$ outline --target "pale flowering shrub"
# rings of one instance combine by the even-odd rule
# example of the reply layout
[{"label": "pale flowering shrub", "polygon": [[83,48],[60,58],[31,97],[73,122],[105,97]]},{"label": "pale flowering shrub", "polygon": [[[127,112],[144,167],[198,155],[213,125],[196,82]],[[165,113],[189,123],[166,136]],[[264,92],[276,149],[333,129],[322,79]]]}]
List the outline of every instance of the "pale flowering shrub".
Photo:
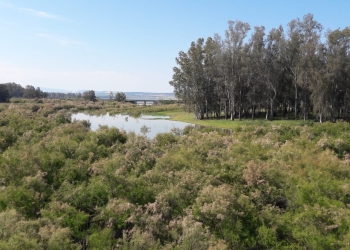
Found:
[{"label": "pale flowering shrub", "polygon": [[254,131],[252,132],[256,135],[263,135],[265,130],[265,128],[261,126],[256,126]]},{"label": "pale flowering shrub", "polygon": [[263,182],[264,180],[263,175],[267,168],[266,164],[262,163],[255,163],[254,161],[250,161],[247,165],[245,169],[243,171],[243,177],[248,187],[252,187],[257,185]]},{"label": "pale flowering shrub", "polygon": [[97,210],[98,212],[93,221],[101,226],[101,228],[107,227],[108,228],[112,228],[115,232],[117,234],[121,236],[124,230],[132,224],[130,220],[131,213],[132,215],[136,209],[135,205],[134,205],[126,200],[114,198],[109,200],[105,207],[98,208]]},{"label": "pale flowering shrub", "polygon": [[315,144],[319,147],[323,149],[328,148],[332,145],[331,144],[330,139],[326,136],[322,137],[324,138],[319,139],[317,143]]},{"label": "pale flowering shrub", "polygon": [[[215,240],[208,228],[204,226],[201,222],[197,221],[192,214],[192,210],[186,210],[186,215],[177,219],[170,221],[169,226],[169,230],[174,240],[175,244],[171,245],[180,249],[207,249],[210,247],[209,242],[212,241],[212,245],[215,245]],[[224,242],[221,241],[221,247],[225,246]]]},{"label": "pale flowering shrub", "polygon": [[231,186],[225,184],[218,187],[214,187],[210,185],[202,189],[200,193],[198,198],[196,199],[196,203],[198,207],[199,212],[209,219],[219,220],[223,220],[229,211],[230,206],[235,202],[237,198],[235,196],[232,192]]},{"label": "pale flowering shrub", "polygon": [[348,147],[347,143],[341,138],[336,138],[338,139],[335,139],[333,143],[333,147],[336,153],[340,155],[342,155],[344,152]]},{"label": "pale flowering shrub", "polygon": [[124,249],[137,250],[158,249],[160,249],[160,244],[150,232],[139,230],[141,229],[135,228],[127,234],[128,233],[124,233],[123,238],[123,245]]},{"label": "pale flowering shrub", "polygon": [[273,131],[280,132],[283,130],[282,125],[277,125],[273,124],[271,127],[272,132]]},{"label": "pale flowering shrub", "polygon": [[58,228],[55,230],[53,230],[51,235],[49,239],[48,240],[47,245],[48,249],[79,249],[79,245],[72,242],[70,239],[72,235],[71,230],[68,228]]},{"label": "pale flowering shrub", "polygon": [[1,223],[0,232],[0,239],[2,240],[7,239],[11,237],[11,235],[15,234],[16,230],[17,230],[16,225],[18,222],[24,219],[22,215],[14,209],[10,209],[5,211],[0,212],[0,219]]},{"label": "pale flowering shrub", "polygon": [[275,145],[275,143],[268,137],[261,137],[253,141],[253,145],[254,144],[258,145],[264,148],[267,148],[273,145]]}]

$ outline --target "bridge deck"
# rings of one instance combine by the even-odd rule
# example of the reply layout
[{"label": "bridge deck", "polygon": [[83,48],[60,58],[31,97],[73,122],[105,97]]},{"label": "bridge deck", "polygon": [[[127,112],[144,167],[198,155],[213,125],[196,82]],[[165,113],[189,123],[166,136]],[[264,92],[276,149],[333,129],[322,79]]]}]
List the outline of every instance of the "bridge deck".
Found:
[{"label": "bridge deck", "polygon": [[157,103],[158,101],[159,100],[154,100],[138,99],[127,99],[126,102],[129,102],[140,105],[152,105]]}]

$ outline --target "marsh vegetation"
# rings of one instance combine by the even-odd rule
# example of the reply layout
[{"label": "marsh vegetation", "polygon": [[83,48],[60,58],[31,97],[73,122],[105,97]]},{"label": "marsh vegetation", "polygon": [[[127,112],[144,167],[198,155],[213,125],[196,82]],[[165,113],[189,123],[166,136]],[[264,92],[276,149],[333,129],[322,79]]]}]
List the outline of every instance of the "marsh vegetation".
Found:
[{"label": "marsh vegetation", "polygon": [[303,123],[247,122],[231,121],[231,135],[215,131],[187,128],[181,133],[160,133],[153,139],[105,126],[92,132],[87,121],[71,121],[71,113],[79,111],[89,111],[97,114],[134,112],[132,113],[178,112],[178,106],[170,105],[147,107],[140,107],[109,101],[86,102],[80,101],[12,99],[10,103],[0,103],[0,249],[347,249],[349,245],[350,209],[350,128],[348,123]]}]

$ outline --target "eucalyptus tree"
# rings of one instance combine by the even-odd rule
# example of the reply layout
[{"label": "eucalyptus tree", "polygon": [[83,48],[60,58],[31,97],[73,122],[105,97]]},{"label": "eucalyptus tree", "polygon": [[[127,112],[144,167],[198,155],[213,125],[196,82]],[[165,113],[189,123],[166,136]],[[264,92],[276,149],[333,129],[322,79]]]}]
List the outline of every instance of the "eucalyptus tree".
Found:
[{"label": "eucalyptus tree", "polygon": [[314,77],[318,72],[316,65],[318,48],[320,43],[321,32],[323,28],[321,24],[314,20],[312,14],[308,14],[303,17],[303,20],[298,22],[299,30],[300,34],[302,38],[301,51],[301,59],[300,57],[301,70],[298,79],[298,83],[301,89],[301,107],[303,118],[304,120],[308,119],[309,110],[310,102],[309,98],[310,94],[310,87]]},{"label": "eucalyptus tree", "polygon": [[191,79],[193,88],[192,89],[194,100],[194,107],[195,115],[197,119],[203,119],[206,105],[209,95],[206,89],[208,85],[207,83],[207,79],[205,75],[204,64],[205,55],[204,54],[204,38],[199,38],[196,43],[192,42],[191,46],[188,52],[189,57],[191,61],[190,68],[191,66]]},{"label": "eucalyptus tree", "polygon": [[266,69],[264,60],[266,51],[265,46],[266,41],[265,40],[265,26],[258,26],[254,27],[254,31],[249,41],[249,48],[247,58],[249,61],[249,71],[248,75],[247,82],[249,89],[247,94],[247,98],[250,104],[252,113],[252,119],[254,119],[257,106],[261,104],[264,100],[261,95],[264,91],[264,86],[265,82],[264,80],[264,76]]},{"label": "eucalyptus tree", "polygon": [[210,36],[206,41],[204,47],[205,58],[204,59],[204,72],[206,80],[205,90],[206,94],[206,118],[208,118],[208,112],[214,112],[218,117],[221,113],[220,104],[220,98],[217,89],[219,85],[220,77],[218,67],[218,57],[219,55],[218,50],[220,45],[214,40]]},{"label": "eucalyptus tree", "polygon": [[37,96],[36,90],[34,86],[30,85],[27,85],[24,90],[23,93],[23,97],[26,98],[36,98]]},{"label": "eucalyptus tree", "polygon": [[278,93],[280,83],[281,83],[284,71],[282,59],[283,60],[284,55],[285,41],[283,29],[281,25],[278,29],[273,28],[269,33],[267,37],[267,43],[264,61],[265,68],[265,72],[263,72],[263,76],[265,79],[265,89],[264,93],[267,97],[269,101],[269,106],[270,112],[267,112],[266,119],[268,118],[273,119],[274,111],[274,103]]},{"label": "eucalyptus tree", "polygon": [[216,33],[213,38],[208,38],[205,43],[202,37],[192,44],[186,53],[181,51],[176,59],[178,66],[174,68],[174,75],[170,83],[174,88],[175,95],[184,102],[187,111],[194,111],[196,118],[201,119],[214,113],[219,117],[224,109],[225,119],[240,118],[251,111],[253,120],[258,107],[264,107],[266,111],[266,118],[273,119],[274,113],[282,108],[284,117],[289,111],[294,111],[294,119],[301,115],[306,121],[311,110],[322,119],[326,117],[333,121],[338,117],[350,118],[350,89],[349,85],[350,67],[349,50],[350,44],[350,28],[328,32],[326,45],[321,43],[322,25],[314,20],[313,14],[307,14],[301,19],[297,18],[288,23],[288,28],[285,34],[281,25],[278,29],[273,29],[266,35],[264,26],[255,27],[248,42],[245,41],[251,25],[240,21],[229,21],[224,40]]},{"label": "eucalyptus tree", "polygon": [[243,115],[246,117],[248,112],[248,108],[251,106],[248,103],[247,93],[248,95],[249,91],[249,87],[250,89],[249,82],[250,75],[249,56],[248,58],[250,48],[249,44],[245,43],[241,51],[241,67],[240,80],[238,81],[237,90],[237,95],[238,93],[237,100],[238,118],[241,119]]},{"label": "eucalyptus tree", "polygon": [[327,73],[328,68],[327,66],[329,53],[327,48],[325,44],[320,44],[318,48],[318,55],[317,60],[315,66],[315,71],[313,75],[313,80],[309,87],[311,92],[310,98],[312,103],[313,111],[316,117],[318,116],[320,124],[328,113],[327,96],[329,93],[329,78],[331,74]]},{"label": "eucalyptus tree", "polygon": [[338,29],[328,33],[327,48],[328,55],[327,60],[327,78],[329,85],[329,90],[328,99],[330,115],[330,120],[335,121],[335,112],[338,111],[338,115],[339,117],[342,109],[348,117],[350,110],[350,102],[349,104],[350,96],[350,60],[349,56],[350,50],[350,27],[346,27],[346,28],[342,30]]},{"label": "eucalyptus tree", "polygon": [[301,21],[299,18],[295,19],[288,23],[288,32],[287,30],[288,37],[286,49],[286,53],[284,59],[284,66],[290,77],[291,77],[294,88],[294,109],[295,119],[297,119],[299,103],[302,111],[304,120],[307,119],[310,101],[309,98],[310,93],[309,88],[313,77],[317,54],[317,49],[319,45],[320,37],[320,33],[322,30],[322,25],[316,21],[314,19],[312,14],[306,14]]},{"label": "eucalyptus tree", "polygon": [[191,89],[189,81],[190,81],[190,71],[189,67],[190,61],[187,54],[185,52],[181,51],[180,51],[178,56],[175,60],[179,67],[174,67],[173,70],[174,73],[172,77],[172,81],[169,82],[170,85],[174,87],[174,91],[175,97],[176,97],[182,101],[185,105],[185,109],[188,111],[192,111],[191,108],[192,104],[191,93]]},{"label": "eucalyptus tree", "polygon": [[205,59],[203,46],[204,46],[204,38],[199,38],[196,42],[192,42],[190,47],[187,53],[181,51],[176,59],[176,61],[179,67],[174,67],[173,70],[174,72],[172,81],[169,82],[170,85],[174,87],[175,96],[183,101],[189,111],[194,111],[196,119],[203,119],[205,111],[207,101],[209,97],[206,89],[207,83],[207,79],[205,76],[204,63],[204,59]]},{"label": "eucalyptus tree", "polygon": [[5,84],[0,84],[0,103],[2,102],[6,102],[10,99],[10,95],[8,90]]},{"label": "eucalyptus tree", "polygon": [[13,82],[8,82],[10,83],[5,83],[6,86],[9,92],[10,97],[21,97],[23,96],[24,88],[19,84],[17,84]]},{"label": "eucalyptus tree", "polygon": [[235,115],[235,105],[237,102],[237,98],[242,94],[243,78],[243,62],[242,58],[243,54],[242,52],[244,44],[243,43],[250,29],[250,25],[241,21],[228,21],[228,30],[225,31],[225,57],[226,71],[227,80],[225,80],[225,84],[227,89],[231,120],[233,120]]},{"label": "eucalyptus tree", "polygon": [[302,69],[301,64],[301,58],[302,54],[301,51],[302,39],[301,35],[299,31],[299,25],[300,19],[295,19],[288,23],[288,29],[287,33],[288,37],[286,45],[286,52],[285,57],[283,61],[283,66],[285,67],[286,71],[291,77],[294,88],[294,116],[297,120],[298,108],[298,88],[299,90],[298,83],[299,75]]},{"label": "eucalyptus tree", "polygon": [[229,90],[227,87],[228,78],[229,70],[229,66],[227,62],[228,60],[228,53],[226,53],[226,45],[224,41],[222,39],[219,34],[215,34],[214,37],[214,42],[215,40],[214,46],[216,57],[215,55],[216,70],[217,68],[216,84],[214,88],[214,91],[219,99],[220,111],[220,115],[223,107],[225,120],[226,118],[227,120],[229,113],[229,97],[230,95]]},{"label": "eucalyptus tree", "polygon": [[36,98],[45,98],[49,95],[48,94],[47,92],[43,92],[40,88],[41,87],[37,87],[35,90],[35,94]]}]

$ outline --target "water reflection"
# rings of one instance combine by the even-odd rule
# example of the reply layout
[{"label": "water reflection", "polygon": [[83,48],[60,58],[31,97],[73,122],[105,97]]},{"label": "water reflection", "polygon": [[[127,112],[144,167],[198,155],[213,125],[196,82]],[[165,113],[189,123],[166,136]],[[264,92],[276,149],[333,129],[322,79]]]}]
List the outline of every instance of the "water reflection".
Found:
[{"label": "water reflection", "polygon": [[83,113],[72,114],[72,120],[89,120],[91,124],[91,130],[96,131],[99,127],[99,125],[106,125],[110,127],[116,127],[121,130],[124,130],[128,132],[132,131],[138,134],[145,134],[149,138],[153,138],[159,133],[165,133],[170,132],[172,128],[184,129],[187,126],[192,124],[182,122],[167,120],[165,119],[170,117],[148,116],[143,116],[136,118],[132,117],[128,115],[119,114],[111,116],[107,113],[106,115],[91,115]]}]

